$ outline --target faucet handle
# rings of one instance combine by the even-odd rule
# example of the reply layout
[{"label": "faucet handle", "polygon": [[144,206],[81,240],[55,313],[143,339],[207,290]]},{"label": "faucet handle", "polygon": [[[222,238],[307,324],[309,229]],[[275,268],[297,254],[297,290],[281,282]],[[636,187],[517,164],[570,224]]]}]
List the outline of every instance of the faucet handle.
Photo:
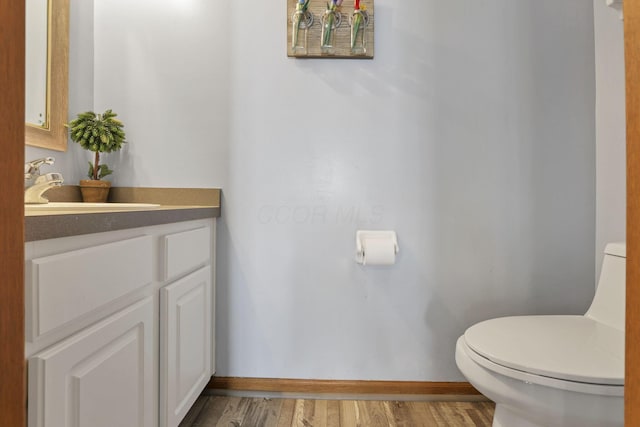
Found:
[{"label": "faucet handle", "polygon": [[38,176],[35,180],[34,184],[51,183],[53,183],[49,185],[61,185],[64,181],[63,177],[60,173],[52,172],[53,173],[49,173],[42,175]]},{"label": "faucet handle", "polygon": [[39,168],[45,164],[50,165],[54,164],[55,160],[53,157],[46,157],[30,161],[25,164],[25,174],[30,176],[35,175],[39,175]]}]

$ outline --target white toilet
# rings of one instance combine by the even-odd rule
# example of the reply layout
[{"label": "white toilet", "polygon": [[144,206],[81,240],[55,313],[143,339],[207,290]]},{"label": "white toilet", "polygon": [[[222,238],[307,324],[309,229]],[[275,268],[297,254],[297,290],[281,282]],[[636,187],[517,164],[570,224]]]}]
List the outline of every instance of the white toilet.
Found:
[{"label": "white toilet", "polygon": [[492,319],[473,325],[458,339],[456,347],[456,361],[460,370],[474,387],[497,404],[493,422],[493,427],[550,427],[559,426],[592,427],[623,426],[624,404],[624,351],[625,267],[626,247],[624,243],[612,243],[607,245],[598,287],[590,308],[584,316],[523,316]]}]

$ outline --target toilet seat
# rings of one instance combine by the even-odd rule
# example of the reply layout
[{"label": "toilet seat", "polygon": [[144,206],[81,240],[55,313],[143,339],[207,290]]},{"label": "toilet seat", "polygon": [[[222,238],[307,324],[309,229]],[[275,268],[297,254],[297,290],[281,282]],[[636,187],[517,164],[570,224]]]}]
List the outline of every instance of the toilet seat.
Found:
[{"label": "toilet seat", "polygon": [[477,363],[495,372],[525,381],[557,388],[596,394],[615,395],[622,395],[624,388],[624,332],[606,325],[584,316],[520,316],[494,319],[479,323],[469,328],[462,337],[466,354]]}]

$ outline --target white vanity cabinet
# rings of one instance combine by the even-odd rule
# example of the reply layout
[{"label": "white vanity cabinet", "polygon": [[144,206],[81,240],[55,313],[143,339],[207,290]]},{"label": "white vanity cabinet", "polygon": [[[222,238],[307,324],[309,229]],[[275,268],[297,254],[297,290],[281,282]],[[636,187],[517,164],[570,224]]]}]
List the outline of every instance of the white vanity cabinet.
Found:
[{"label": "white vanity cabinet", "polygon": [[177,427],[213,374],[213,336],[215,219],[208,218],[155,226],[30,242],[26,243],[26,356],[28,363],[28,427]]},{"label": "white vanity cabinet", "polygon": [[208,382],[211,376],[211,292],[210,269],[206,267],[161,289],[161,358],[160,393],[161,427],[176,427],[184,417]]},{"label": "white vanity cabinet", "polygon": [[160,427],[176,427],[184,417],[208,382],[212,374],[212,301],[211,294],[212,290],[211,271],[207,261],[211,258],[211,231],[207,228],[203,227],[166,236],[163,240],[164,256],[164,280],[170,283],[160,288]]},{"label": "white vanity cabinet", "polygon": [[154,315],[152,297],[147,297],[44,351],[29,359],[29,424],[39,426],[80,426],[111,427],[115,426],[154,427],[153,346],[152,336]]}]

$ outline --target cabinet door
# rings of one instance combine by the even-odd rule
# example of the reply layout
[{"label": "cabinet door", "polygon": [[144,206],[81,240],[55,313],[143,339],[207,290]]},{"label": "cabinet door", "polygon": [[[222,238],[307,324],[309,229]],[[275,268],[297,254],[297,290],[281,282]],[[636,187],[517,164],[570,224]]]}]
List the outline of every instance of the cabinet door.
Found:
[{"label": "cabinet door", "polygon": [[29,359],[29,427],[153,427],[156,422],[156,396],[154,389],[153,298],[149,297],[122,310],[100,322],[76,334]]},{"label": "cabinet door", "polygon": [[174,427],[178,425],[197,398],[211,377],[211,267],[205,267],[161,289],[161,308],[160,312],[161,332],[160,341],[161,345],[160,362],[160,398],[161,427]]}]

